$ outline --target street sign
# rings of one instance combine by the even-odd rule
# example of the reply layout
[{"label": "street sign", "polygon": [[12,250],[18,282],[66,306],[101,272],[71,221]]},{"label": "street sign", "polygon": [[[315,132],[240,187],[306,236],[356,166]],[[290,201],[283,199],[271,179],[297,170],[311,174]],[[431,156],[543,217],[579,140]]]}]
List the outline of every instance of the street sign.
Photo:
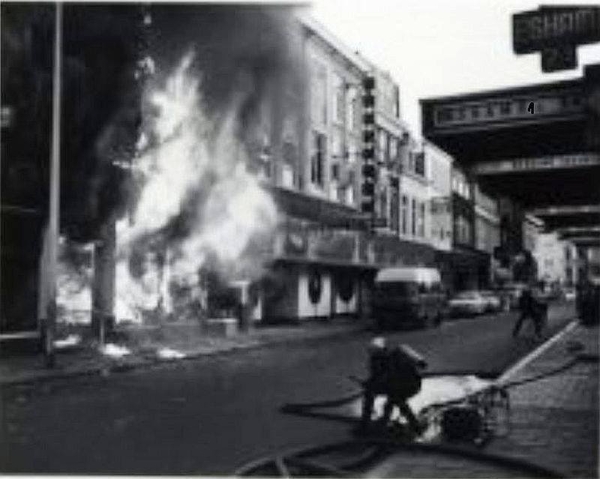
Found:
[{"label": "street sign", "polygon": [[515,54],[531,53],[554,47],[569,45],[573,46],[600,42],[600,7],[594,6],[571,6],[553,7],[541,7],[537,10],[524,12],[513,15],[513,46]]},{"label": "street sign", "polygon": [[542,52],[542,72],[552,72],[573,69],[578,66],[576,47],[581,45],[600,42],[600,6],[542,6],[538,10],[528,11],[513,15],[513,49],[516,54],[523,54],[537,52]]},{"label": "street sign", "polygon": [[542,50],[542,71],[546,73],[572,69],[576,69],[578,65],[577,56],[577,49],[573,46],[569,45],[560,47],[550,48]]}]

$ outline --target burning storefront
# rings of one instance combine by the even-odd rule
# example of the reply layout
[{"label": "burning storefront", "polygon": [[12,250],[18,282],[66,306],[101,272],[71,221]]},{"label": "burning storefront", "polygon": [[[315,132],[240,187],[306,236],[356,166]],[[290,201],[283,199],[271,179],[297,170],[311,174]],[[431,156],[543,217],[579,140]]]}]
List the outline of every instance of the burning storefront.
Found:
[{"label": "burning storefront", "polygon": [[[61,237],[63,253],[76,245],[82,246],[89,275],[82,275],[72,256],[62,253],[59,286],[66,285],[57,296],[63,317],[76,316],[86,305],[96,326],[111,320],[147,321],[152,317],[176,317],[180,303],[190,302],[206,309],[200,271],[212,256],[224,280],[256,281],[262,273],[263,259],[249,251],[251,242],[268,243],[277,222],[277,211],[269,195],[261,188],[253,161],[257,127],[264,105],[279,105],[284,76],[294,78],[296,69],[289,55],[289,35],[285,34],[290,7],[219,6],[100,6],[66,5],[61,26],[64,94],[63,105]],[[9,73],[13,83],[3,82],[3,107],[30,94],[11,87],[28,66],[39,71],[35,109],[49,116],[52,57],[55,9],[51,8],[3,8],[3,53],[3,73]],[[41,283],[56,281],[43,272],[48,250],[42,232],[30,231],[38,242],[28,250],[35,266],[25,272],[34,285],[38,279],[36,264],[41,268]],[[14,141],[2,142],[3,153],[15,160],[26,153],[25,146],[37,144],[26,135],[21,121],[10,125]],[[3,304],[19,304],[19,298],[38,294],[22,287],[17,292],[3,288]],[[47,209],[47,176],[37,188],[41,229]],[[48,123],[41,123],[39,160],[42,164],[49,155]],[[35,307],[20,319],[8,318],[3,307],[2,323],[17,321],[36,330]],[[8,221],[9,198],[3,193],[2,225]],[[21,162],[2,178],[12,177],[29,164]],[[30,58],[42,41],[49,48]],[[268,178],[274,169],[262,168]],[[3,266],[10,259],[3,253]],[[19,109],[18,120],[26,118]],[[93,75],[102,67],[100,78]]]},{"label": "burning storefront", "polygon": [[[369,67],[335,38],[288,6],[168,5],[155,4],[148,6],[113,6],[98,10],[84,5],[65,6],[65,60],[71,84],[65,92],[65,164],[80,176],[62,172],[69,202],[61,217],[62,250],[58,300],[62,320],[89,323],[97,336],[115,322],[156,324],[236,317],[242,329],[255,322],[365,314],[370,282],[377,268],[406,262],[394,238],[380,238],[370,229],[369,218],[360,212],[361,198],[363,133],[362,86]],[[93,54],[111,47],[123,50],[96,92],[92,73],[101,67]],[[81,113],[69,92],[79,92],[77,98],[91,99]],[[109,27],[110,20],[126,18],[130,29]],[[83,28],[92,18],[102,27],[93,35]],[[100,121],[93,122],[95,108],[102,113]],[[80,124],[91,126],[80,134]],[[75,45],[86,45],[80,52]]]},{"label": "burning storefront", "polygon": [[[158,37],[153,60],[158,70],[149,82],[145,93],[146,109],[137,152],[130,165],[136,191],[136,200],[127,217],[117,223],[117,303],[130,308],[129,315],[124,308],[117,314],[135,320],[145,320],[136,312],[149,310],[178,319],[184,316],[182,308],[194,311],[196,317],[234,315],[241,319],[240,325],[245,327],[249,316],[260,318],[259,308],[249,306],[250,301],[259,301],[256,286],[265,272],[266,254],[279,220],[274,202],[261,183],[278,176],[278,169],[264,161],[265,148],[271,145],[272,155],[281,150],[281,140],[273,142],[271,138],[283,136],[277,129],[278,106],[287,100],[281,86],[294,80],[295,71],[285,27],[290,15],[288,9],[213,6],[172,8],[156,6],[153,10],[153,25]],[[172,71],[159,72],[164,65],[170,65],[174,56],[183,51],[182,58]],[[137,256],[143,266],[136,276],[131,267],[131,256]]]}]

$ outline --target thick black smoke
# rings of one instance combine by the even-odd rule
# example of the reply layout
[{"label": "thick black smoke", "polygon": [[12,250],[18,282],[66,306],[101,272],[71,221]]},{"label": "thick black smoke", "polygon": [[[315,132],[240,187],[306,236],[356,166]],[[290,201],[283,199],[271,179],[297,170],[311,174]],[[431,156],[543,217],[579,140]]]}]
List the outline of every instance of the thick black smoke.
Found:
[{"label": "thick black smoke", "polygon": [[[61,229],[70,237],[83,241],[93,239],[99,227],[121,202],[120,189],[124,179],[119,170],[111,166],[112,157],[128,155],[136,138],[139,119],[137,92],[133,74],[137,54],[139,7],[132,5],[63,4],[63,18],[61,148]],[[47,215],[50,153],[55,4],[3,3],[2,8],[2,104],[14,108],[14,121],[3,136],[3,161],[9,171],[30,171],[29,175],[13,176],[3,201],[12,200],[12,192],[17,190],[15,202],[33,205]]]},{"label": "thick black smoke", "polygon": [[191,48],[195,51],[196,67],[202,78],[202,89],[206,109],[213,119],[222,115],[234,95],[243,91],[249,94],[242,109],[240,120],[242,126],[251,120],[260,102],[277,95],[276,90],[284,83],[295,77],[299,52],[295,50],[292,43],[294,34],[292,16],[294,8],[285,6],[229,5],[158,5],[151,8],[156,35],[152,40],[152,48],[157,62],[162,71],[169,72],[179,61],[184,53]]},{"label": "thick black smoke", "polygon": [[[260,119],[261,104],[284,104],[283,84],[296,91],[300,89],[297,67],[299,51],[293,48],[292,7],[280,6],[185,4],[151,4],[149,8],[153,21],[147,38],[142,38],[141,7],[135,4],[64,4],[61,197],[62,231],[73,240],[88,241],[96,237],[101,225],[115,216],[121,216],[130,202],[130,179],[127,171],[114,166],[115,162],[125,162],[131,159],[141,122],[140,91],[133,74],[142,44],[146,41],[157,66],[157,83],[164,79],[187,51],[195,50],[195,69],[201,78],[203,105],[216,129],[233,101],[242,97],[236,134],[253,153],[253,129]],[[16,119],[9,132],[3,134],[5,166],[10,162],[23,162],[2,179],[13,178],[12,188],[28,202],[47,210],[52,78],[52,51],[54,28],[54,4],[6,3],[2,5],[2,104],[14,106]],[[14,170],[25,174],[14,176]]]},{"label": "thick black smoke", "polygon": [[[149,51],[156,65],[156,73],[152,81],[159,86],[172,73],[186,53],[194,51],[192,70],[200,80],[200,107],[207,118],[216,138],[234,104],[237,112],[233,142],[238,141],[244,147],[249,158],[257,158],[258,126],[274,127],[275,136],[278,126],[276,112],[286,108],[290,91],[301,97],[303,90],[303,74],[300,68],[302,55],[298,41],[299,30],[294,18],[295,7],[284,6],[230,5],[168,5],[151,6],[152,24],[150,30]],[[181,211],[159,235],[152,234],[152,238],[142,238],[142,243],[171,243],[189,235],[197,222],[204,222],[198,215],[197,205],[205,204],[213,183],[209,171],[182,205]],[[299,101],[295,108],[302,108]]]}]

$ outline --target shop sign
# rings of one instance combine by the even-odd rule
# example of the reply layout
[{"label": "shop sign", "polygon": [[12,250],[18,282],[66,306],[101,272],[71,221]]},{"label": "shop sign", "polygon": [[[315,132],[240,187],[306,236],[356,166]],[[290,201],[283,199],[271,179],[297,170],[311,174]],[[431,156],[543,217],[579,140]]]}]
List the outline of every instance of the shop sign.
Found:
[{"label": "shop sign", "polygon": [[354,260],[357,241],[356,232],[337,230],[326,230],[322,231],[312,231],[309,237],[310,251],[311,256],[317,259],[342,260],[350,262]]},{"label": "shop sign", "polygon": [[585,105],[583,88],[578,87],[563,88],[559,91],[547,92],[542,91],[528,96],[520,96],[508,94],[487,99],[445,102],[434,107],[433,112],[433,125],[440,128],[447,127],[476,125],[506,121],[532,120],[532,111],[529,107],[530,103],[534,103],[535,118],[564,115],[583,114]]},{"label": "shop sign", "polygon": [[474,166],[472,171],[477,175],[488,175],[510,173],[515,172],[534,171],[554,169],[561,169],[582,168],[600,165],[600,154],[588,153],[586,154],[558,155],[533,158],[522,158],[481,163]]},{"label": "shop sign", "polygon": [[536,52],[551,48],[561,47],[567,45],[573,46],[594,43],[600,41],[600,7],[592,6],[580,6],[568,7],[541,7],[537,10],[524,12],[513,15],[513,48],[515,53],[520,54]]},{"label": "shop sign", "polygon": [[577,68],[578,64],[577,55],[577,51],[575,47],[571,45],[547,49],[542,50],[542,71],[547,73],[552,72],[573,69]]},{"label": "shop sign", "polygon": [[600,42],[600,7],[592,6],[565,6],[563,7],[541,7],[536,11],[523,12],[513,16],[513,48],[516,54],[530,53],[539,51],[542,55],[542,72],[551,72],[576,68],[578,64],[576,46],[586,44]]}]

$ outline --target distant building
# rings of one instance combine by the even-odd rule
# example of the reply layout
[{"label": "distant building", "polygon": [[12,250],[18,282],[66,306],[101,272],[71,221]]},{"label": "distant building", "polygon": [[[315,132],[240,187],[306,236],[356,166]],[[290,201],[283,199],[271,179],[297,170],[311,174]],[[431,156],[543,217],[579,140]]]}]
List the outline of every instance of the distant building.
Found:
[{"label": "distant building", "polygon": [[449,252],[452,247],[453,222],[452,217],[452,170],[453,158],[430,142],[424,140],[423,149],[429,181],[428,189],[429,217],[428,225],[430,243],[436,250]]},{"label": "distant building", "polygon": [[475,247],[474,229],[475,225],[475,215],[473,185],[466,173],[454,165],[452,172],[451,182],[452,192],[452,235],[452,250],[449,269],[452,273],[452,278],[448,286],[451,291],[458,291],[478,288],[480,281],[480,270],[486,263],[485,253],[483,257],[478,253]]},{"label": "distant building", "polygon": [[429,180],[427,194],[428,216],[426,220],[427,236],[431,245],[435,251],[435,265],[440,271],[443,283],[447,290],[452,290],[454,278],[452,262],[453,231],[452,182],[453,158],[448,154],[427,140],[423,140],[422,146],[427,174]]},{"label": "distant building", "polygon": [[401,223],[400,234],[401,238],[418,243],[429,244],[430,237],[429,178],[425,154],[413,139],[411,149],[404,159],[400,183],[401,197]]},{"label": "distant building", "polygon": [[[486,253],[489,263],[487,272],[483,272],[483,277],[480,278],[480,285],[484,285],[491,283],[496,283],[496,273],[498,265],[494,261],[494,253],[500,245],[500,222],[498,201],[489,195],[483,192],[480,185],[476,184],[474,188],[475,216],[475,248],[480,252]],[[482,267],[481,271],[485,271]]]},{"label": "distant building", "polygon": [[561,239],[556,233],[544,233],[538,235],[533,253],[537,262],[538,272],[538,279],[547,283],[558,283],[564,285],[573,286],[577,281],[577,254],[575,246],[569,242]]}]

